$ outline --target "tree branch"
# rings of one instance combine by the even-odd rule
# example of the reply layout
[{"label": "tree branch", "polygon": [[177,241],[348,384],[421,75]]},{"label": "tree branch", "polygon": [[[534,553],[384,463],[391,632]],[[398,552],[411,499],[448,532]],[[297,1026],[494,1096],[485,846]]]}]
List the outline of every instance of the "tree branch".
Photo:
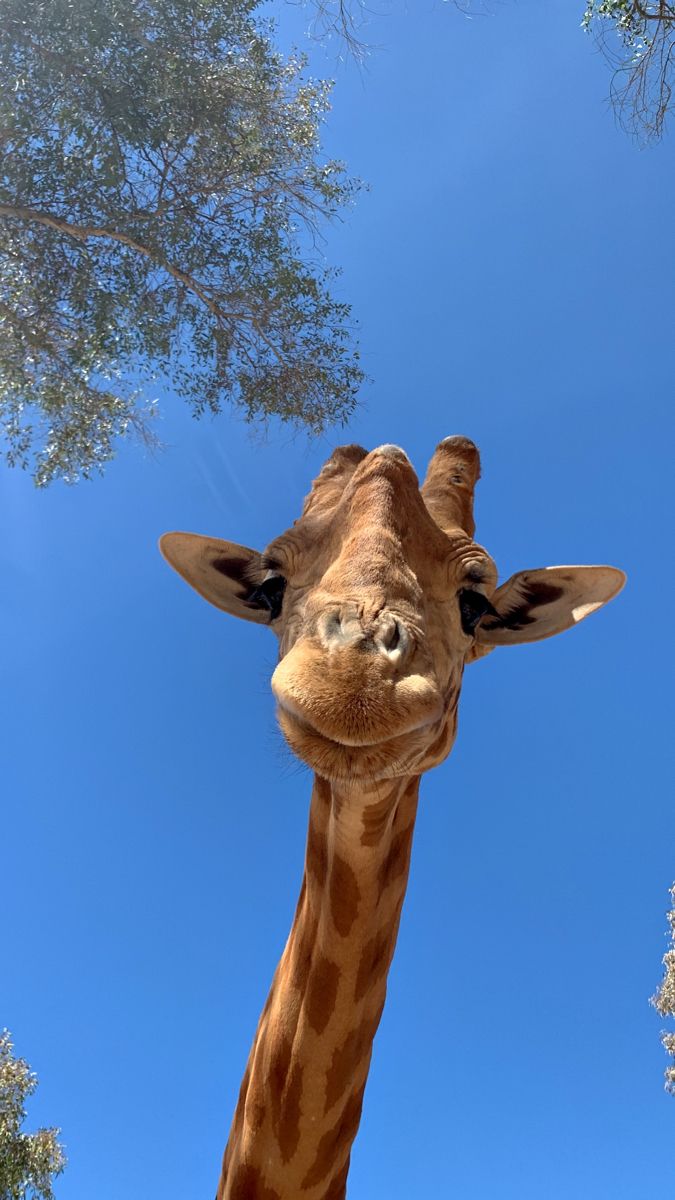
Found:
[{"label": "tree branch", "polygon": [[108,228],[76,224],[50,213],[24,206],[0,204],[0,215],[44,225],[79,241],[85,241],[91,238],[108,239],[127,246],[146,257],[158,265],[204,303],[220,323],[242,320],[248,322],[278,361],[285,365],[284,359],[250,312],[227,312],[215,301],[195,278],[128,234]]}]

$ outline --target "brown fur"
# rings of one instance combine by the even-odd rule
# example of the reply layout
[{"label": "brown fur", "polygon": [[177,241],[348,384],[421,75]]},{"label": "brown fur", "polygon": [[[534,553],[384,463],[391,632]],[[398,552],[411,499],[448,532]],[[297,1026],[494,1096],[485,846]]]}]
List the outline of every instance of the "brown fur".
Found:
[{"label": "brown fur", "polygon": [[[294,923],[257,1031],[223,1163],[217,1200],[343,1200],[352,1143],[357,1131],[373,1042],[381,1015],[408,876],[420,775],[448,756],[456,734],[457,706],[465,664],[499,644],[535,640],[570,627],[618,592],[623,576],[612,568],[557,568],[520,573],[498,589],[495,562],[473,539],[473,490],[480,473],[478,451],[466,438],[450,438],[436,448],[422,489],[404,452],[388,445],[370,453],[355,445],[336,450],[319,474],[298,521],[260,556],[244,547],[187,534],[167,534],[161,544],[168,561],[212,603],[238,616],[261,622],[266,616],[256,591],[271,570],[287,580],[283,606],[273,625],[280,641],[280,660],[272,680],[281,727],[292,749],[315,771],[303,884]],[[492,613],[468,632],[463,626],[458,597],[465,590],[480,592],[492,602]]]}]

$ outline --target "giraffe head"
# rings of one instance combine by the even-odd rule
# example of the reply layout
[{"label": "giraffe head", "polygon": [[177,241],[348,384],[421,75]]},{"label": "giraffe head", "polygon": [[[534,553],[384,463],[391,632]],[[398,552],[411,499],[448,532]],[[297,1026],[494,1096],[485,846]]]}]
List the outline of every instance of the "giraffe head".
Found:
[{"label": "giraffe head", "polygon": [[261,553],[223,540],[183,533],[166,533],[159,544],[166,559],[202,596],[229,614],[270,626],[279,638],[280,659],[272,679],[281,729],[294,752],[325,779],[370,781],[421,772],[445,759],[454,743],[458,700],[464,666],[496,647],[540,640],[569,628],[612,599],[624,585],[624,573],[610,566],[558,567],[521,571],[498,587],[496,563],[474,539],[473,493],[480,471],[478,450],[468,439],[452,436],[437,446],[422,487],[404,451],[388,444],[369,452],[355,445],[335,450],[314,482],[299,519]]}]

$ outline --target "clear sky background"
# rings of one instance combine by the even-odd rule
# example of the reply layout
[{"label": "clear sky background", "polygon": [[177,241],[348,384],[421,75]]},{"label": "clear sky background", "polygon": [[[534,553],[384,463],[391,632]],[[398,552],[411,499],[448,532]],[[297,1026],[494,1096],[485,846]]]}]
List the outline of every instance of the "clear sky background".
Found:
[{"label": "clear sky background", "polygon": [[[618,129],[606,99],[611,78],[591,39],[579,30],[583,0],[504,3],[472,21],[439,0],[417,0],[374,22],[369,35],[379,46],[362,72],[319,49],[312,69],[339,77],[325,145],[371,184],[346,222],[327,233],[326,258],[345,267],[340,287],[354,305],[371,383],[349,428],[314,444],[275,429],[263,442],[230,416],[194,423],[176,402],[165,404],[161,433],[169,448],[156,459],[126,447],[102,481],[38,493],[21,473],[0,472],[2,655],[2,965],[0,1017],[42,1080],[30,1120],[61,1125],[71,1164],[57,1187],[58,1200],[194,1200],[212,1196],[248,1047],[292,917],[301,875],[310,777],[283,749],[268,685],[276,648],[268,630],[231,620],[200,600],[162,563],[155,542],[163,531],[181,527],[261,547],[294,520],[310,480],[336,443],[400,443],[421,474],[438,439],[453,432],[471,435],[483,451],[476,531],[506,576],[518,569],[559,563],[610,562],[628,570],[623,596],[577,630],[536,646],[501,650],[467,670],[454,755],[424,780],[410,885],[350,1178],[349,1200],[644,1200],[672,1189],[675,1101],[663,1093],[659,1017],[646,1003],[660,981],[668,887],[675,876],[672,739],[673,455],[673,337],[675,261],[675,147],[673,138],[641,150]],[[280,6],[284,43],[301,40],[306,14]]]}]

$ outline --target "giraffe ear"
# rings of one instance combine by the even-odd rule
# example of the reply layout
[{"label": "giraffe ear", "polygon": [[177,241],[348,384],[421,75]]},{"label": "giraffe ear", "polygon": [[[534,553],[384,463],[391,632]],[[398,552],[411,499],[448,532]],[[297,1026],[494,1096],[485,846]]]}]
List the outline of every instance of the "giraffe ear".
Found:
[{"label": "giraffe ear", "polygon": [[491,599],[492,611],[485,614],[475,630],[477,656],[498,645],[514,645],[548,638],[574,626],[615,597],[623,587],[627,577],[621,570],[608,566],[563,566],[523,571],[514,575],[495,592]]},{"label": "giraffe ear", "polygon": [[234,616],[267,625],[270,620],[270,605],[261,601],[259,586],[266,574],[259,552],[227,541],[184,532],[170,532],[162,536],[159,542],[160,551],[168,563],[203,597],[218,608]]}]

